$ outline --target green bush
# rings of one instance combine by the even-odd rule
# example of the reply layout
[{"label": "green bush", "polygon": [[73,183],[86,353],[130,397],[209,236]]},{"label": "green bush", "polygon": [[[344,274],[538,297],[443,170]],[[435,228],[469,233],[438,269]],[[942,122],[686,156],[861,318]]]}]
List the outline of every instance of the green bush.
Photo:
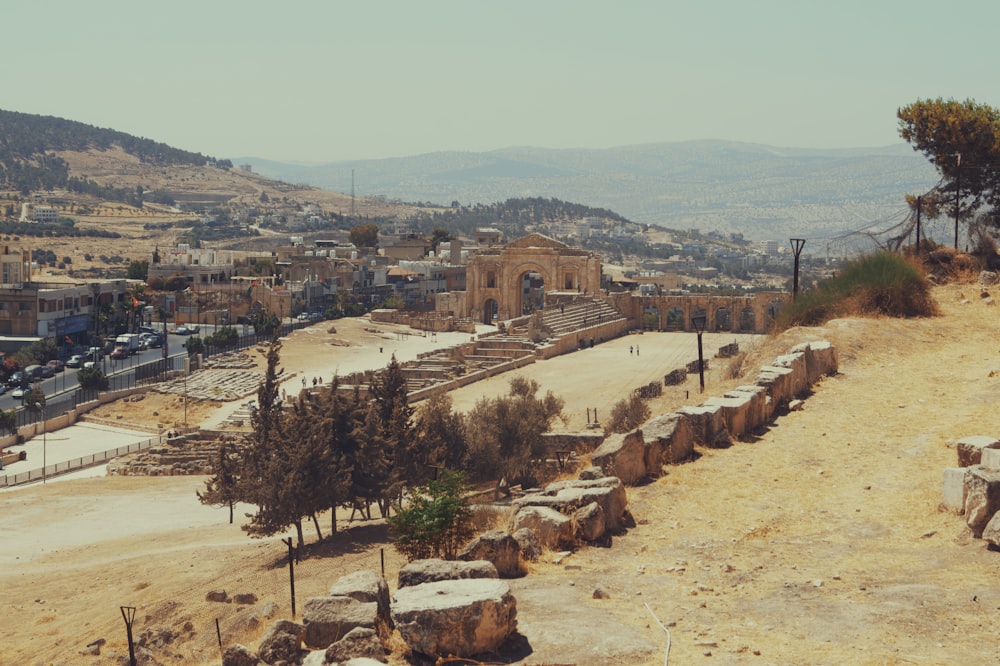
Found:
[{"label": "green bush", "polygon": [[466,489],[463,473],[444,470],[438,479],[429,481],[426,486],[416,489],[410,498],[409,506],[397,509],[396,514],[387,518],[394,540],[394,547],[409,560],[432,558],[454,559],[473,533],[471,509],[463,502],[462,496]]},{"label": "green bush", "polygon": [[109,380],[100,369],[96,368],[84,368],[78,371],[77,376],[81,388],[88,390],[107,390],[109,384]]},{"label": "green bush", "polygon": [[897,254],[886,252],[878,252],[847,263],[838,275],[822,282],[814,289],[801,292],[796,300],[782,309],[775,320],[775,328],[780,331],[796,325],[808,326],[819,325],[833,318],[849,316],[875,316],[912,317],[931,316],[937,313],[937,306],[930,292],[931,286],[918,265]]}]

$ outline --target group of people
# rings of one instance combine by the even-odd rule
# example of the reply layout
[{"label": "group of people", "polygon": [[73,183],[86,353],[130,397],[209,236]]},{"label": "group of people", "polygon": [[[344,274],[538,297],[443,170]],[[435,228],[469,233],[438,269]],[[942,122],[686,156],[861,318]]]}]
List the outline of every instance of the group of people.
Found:
[{"label": "group of people", "polygon": [[634,345],[634,347],[632,346],[629,347],[630,353],[630,355],[632,355],[634,349],[634,353],[637,357],[639,354],[639,347],[638,345]]}]

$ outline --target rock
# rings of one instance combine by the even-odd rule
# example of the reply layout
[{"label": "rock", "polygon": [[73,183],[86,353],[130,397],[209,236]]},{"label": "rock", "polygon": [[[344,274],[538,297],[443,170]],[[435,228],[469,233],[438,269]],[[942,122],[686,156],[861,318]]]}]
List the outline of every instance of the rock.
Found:
[{"label": "rock", "polygon": [[277,613],[279,609],[278,604],[273,601],[269,601],[262,605],[259,611],[260,616],[264,617],[269,619],[274,617]]},{"label": "rock", "polygon": [[232,644],[227,647],[223,653],[222,662],[223,666],[256,666],[261,663],[257,656],[252,653],[248,648],[240,644]]},{"label": "rock", "polygon": [[995,547],[1000,547],[1000,513],[996,513],[985,526],[982,533],[982,538]]},{"label": "rock", "polygon": [[652,418],[642,425],[642,430],[645,447],[645,466],[647,475],[657,477],[661,475],[664,465],[676,464],[690,458],[694,451],[694,436],[688,421],[675,412]]},{"label": "rock", "polygon": [[390,622],[389,601],[389,591],[388,584],[382,576],[371,570],[363,570],[339,578],[331,587],[327,593],[331,596],[346,596],[361,602],[378,604],[378,616],[388,623]]},{"label": "rock", "polygon": [[1000,472],[987,470],[981,467],[972,467],[965,476],[966,498],[964,509],[967,524],[972,531],[974,537],[979,538],[987,525],[1000,508]]},{"label": "rock", "polygon": [[205,597],[206,601],[213,602],[219,602],[226,603],[231,602],[226,591],[217,589],[208,592]]},{"label": "rock", "polygon": [[710,448],[727,448],[730,444],[729,437],[726,431],[722,408],[717,405],[698,405],[682,407],[676,411],[687,421],[690,428],[695,442]]},{"label": "rock", "polygon": [[642,430],[636,429],[627,433],[610,435],[592,454],[591,459],[594,465],[599,466],[606,475],[619,477],[625,484],[634,484],[646,477],[645,448]]},{"label": "rock", "polygon": [[594,599],[606,599],[610,598],[610,595],[606,589],[599,585],[593,590],[592,597]]},{"label": "rock", "polygon": [[326,649],[356,627],[362,627],[375,629],[378,616],[378,604],[374,602],[369,603],[357,601],[349,597],[338,597],[314,597],[307,600],[303,608],[302,618],[305,629],[304,643],[311,648]]},{"label": "rock", "polygon": [[942,506],[946,511],[961,515],[964,510],[966,498],[966,487],[965,476],[970,468],[945,468],[943,475]]},{"label": "rock", "polygon": [[414,651],[434,657],[454,655],[462,658],[494,651],[517,629],[516,602],[506,582],[495,579],[466,579],[423,584],[398,590],[393,598],[392,613],[396,626],[407,645]]},{"label": "rock", "polygon": [[958,458],[958,467],[967,467],[981,464],[982,450],[986,448],[990,448],[995,449],[1000,448],[1000,441],[995,438],[987,436],[972,436],[961,439],[956,443],[956,447]]},{"label": "rock", "polygon": [[[548,507],[554,509],[567,516],[571,516],[577,509],[595,500],[604,510],[608,531],[615,531],[625,526],[631,519],[627,511],[627,497],[623,481],[615,477],[604,477],[588,481],[577,480],[556,482],[548,485],[539,493],[533,493],[514,500],[512,504],[518,509],[529,506]],[[545,536],[531,525],[520,525],[534,528],[543,544],[547,545]]]},{"label": "rock", "polygon": [[542,548],[538,538],[534,531],[529,528],[522,528],[515,531],[512,536],[518,542],[521,558],[527,561],[537,561],[541,556],[542,552]]},{"label": "rock", "polygon": [[577,477],[582,480],[591,480],[601,478],[605,476],[604,472],[600,467],[595,465],[586,468],[580,471]]},{"label": "rock", "polygon": [[232,601],[237,604],[251,605],[256,603],[259,599],[252,593],[238,593],[233,596]]},{"label": "rock", "polygon": [[574,526],[574,534],[580,541],[591,542],[596,541],[605,535],[606,531],[606,521],[603,509],[596,501],[591,503],[579,509],[573,514],[572,518]]},{"label": "rock", "polygon": [[102,648],[106,641],[104,638],[100,638],[87,644],[83,650],[81,650],[80,654],[86,656],[99,656]]},{"label": "rock", "polygon": [[492,563],[485,561],[448,561],[437,559],[425,559],[412,561],[400,569],[398,575],[398,587],[403,588],[431,582],[450,580],[481,578],[495,578],[499,577],[498,571]]},{"label": "rock", "polygon": [[260,640],[257,655],[265,663],[272,664],[279,660],[287,662],[297,660],[301,648],[305,630],[303,625],[287,620],[278,620],[267,629]]},{"label": "rock", "polygon": [[493,564],[501,578],[512,578],[524,575],[520,560],[520,548],[517,542],[510,533],[500,530],[489,530],[476,537],[466,545],[458,555],[459,559],[465,561],[476,561],[485,560]]},{"label": "rock", "polygon": [[335,663],[347,661],[353,658],[367,658],[382,662],[386,661],[385,650],[375,630],[358,627],[349,632],[340,640],[331,645],[325,652],[325,659],[327,663]]},{"label": "rock", "polygon": [[301,659],[300,666],[328,666],[329,663],[336,664],[339,662],[329,662],[326,660],[325,651],[321,650],[311,651],[306,653],[305,657]]},{"label": "rock", "polygon": [[524,506],[518,510],[513,519],[510,528],[515,533],[525,529],[531,529],[542,546],[554,550],[574,546],[573,528],[571,519],[554,508],[546,506]]}]

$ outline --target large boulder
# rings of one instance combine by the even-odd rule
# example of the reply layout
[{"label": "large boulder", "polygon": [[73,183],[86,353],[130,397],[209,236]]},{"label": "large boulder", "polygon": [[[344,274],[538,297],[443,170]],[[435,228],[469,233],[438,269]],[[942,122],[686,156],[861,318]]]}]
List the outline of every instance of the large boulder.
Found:
[{"label": "large boulder", "polygon": [[545,506],[524,506],[517,511],[512,520],[510,528],[512,532],[517,533],[526,529],[532,531],[541,545],[552,550],[556,550],[572,546],[574,542],[572,521],[570,517],[551,507]]},{"label": "large boulder", "polygon": [[688,421],[676,413],[669,413],[652,418],[642,425],[642,430],[645,447],[644,460],[647,475],[657,477],[661,475],[664,466],[679,463],[691,457],[694,452],[694,436]]},{"label": "large boulder", "polygon": [[1000,508],[1000,471],[987,470],[981,467],[974,467],[969,469],[965,476],[966,490],[966,497],[964,509],[967,524],[976,538],[981,537],[985,528]]},{"label": "large boulder", "polygon": [[962,439],[956,442],[956,447],[959,467],[967,467],[981,464],[982,454],[983,449],[1000,449],[1000,440],[987,436],[971,436]]},{"label": "large boulder", "polygon": [[586,542],[590,542],[597,541],[606,534],[606,521],[603,509],[596,501],[591,503],[575,511],[572,518],[574,526],[574,533],[578,540]]},{"label": "large boulder", "polygon": [[341,639],[330,646],[325,652],[325,661],[329,664],[344,662],[354,658],[367,658],[382,662],[386,662],[386,655],[385,650],[376,632],[371,629],[358,627],[350,631]]},{"label": "large boulder", "polygon": [[449,561],[431,558],[410,562],[402,567],[398,573],[397,583],[399,588],[404,588],[431,582],[476,578],[497,578],[499,574],[496,567],[489,561]]},{"label": "large boulder", "polygon": [[467,579],[423,584],[398,590],[393,597],[392,612],[394,622],[404,641],[414,651],[434,657],[456,656],[465,657],[496,651],[506,639],[517,630],[516,602],[506,582],[495,579]]},{"label": "large boulder", "polygon": [[514,531],[512,535],[519,545],[520,555],[523,560],[530,561],[536,561],[540,558],[542,553],[541,544],[536,533],[531,528],[519,528]]},{"label": "large boulder", "polygon": [[[620,478],[610,476],[592,480],[571,480],[552,483],[539,493],[532,493],[513,500],[512,505],[518,510],[528,506],[551,507],[566,516],[572,516],[576,510],[592,502],[600,504],[605,514],[608,531],[616,531],[624,527],[629,519],[627,509],[628,502],[625,487]],[[536,530],[541,540],[545,542],[543,535]],[[532,525],[519,525],[529,527]]]},{"label": "large boulder", "polygon": [[361,602],[349,597],[335,596],[314,597],[307,600],[303,608],[302,618],[305,629],[304,641],[307,646],[314,649],[326,649],[356,627],[375,629],[378,617],[378,604],[374,602]]},{"label": "large boulder", "polygon": [[259,642],[258,655],[263,662],[272,664],[278,661],[293,662],[298,659],[305,633],[305,626],[288,620],[276,620],[265,632]]},{"label": "large boulder", "polygon": [[248,648],[240,644],[232,644],[227,647],[223,653],[222,662],[223,666],[257,666],[261,663],[257,656],[252,653]]},{"label": "large boulder", "polygon": [[477,536],[465,546],[459,554],[458,559],[466,561],[489,561],[495,566],[500,578],[510,578],[519,577],[524,574],[520,560],[520,548],[518,543],[510,533],[500,530],[490,530]]},{"label": "large boulder", "polygon": [[627,433],[610,435],[592,454],[591,459],[593,464],[600,467],[606,475],[615,476],[621,479],[625,484],[634,484],[646,477],[645,448],[642,430],[636,429]]},{"label": "large boulder", "polygon": [[719,405],[704,404],[693,406],[684,406],[676,411],[689,423],[695,442],[710,448],[726,448],[730,443],[723,416],[722,409]]},{"label": "large boulder", "polygon": [[329,596],[346,596],[361,602],[370,603],[375,602],[378,606],[378,616],[386,622],[390,622],[389,603],[389,589],[386,581],[382,576],[371,570],[362,570],[341,577],[331,586],[328,592]]}]

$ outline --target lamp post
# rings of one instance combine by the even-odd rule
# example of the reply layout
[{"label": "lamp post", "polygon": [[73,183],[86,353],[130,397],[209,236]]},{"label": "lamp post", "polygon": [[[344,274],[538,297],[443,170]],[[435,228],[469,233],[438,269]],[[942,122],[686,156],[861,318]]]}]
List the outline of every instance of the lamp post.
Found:
[{"label": "lamp post", "polygon": [[40,402],[35,402],[34,406],[41,410],[42,416],[43,451],[43,484],[46,484],[47,474],[46,470],[47,466],[47,435],[45,413],[45,405]]},{"label": "lamp post", "polygon": [[703,393],[705,388],[702,337],[706,327],[707,319],[705,314],[696,315],[691,318],[691,323],[695,330],[697,335],[698,349],[698,362],[700,386],[700,393]]},{"label": "lamp post", "polygon": [[792,238],[790,240],[794,256],[793,289],[793,302],[796,300],[798,292],[799,278],[799,265],[800,255],[806,241],[800,238]]},{"label": "lamp post", "polygon": [[956,182],[955,205],[954,238],[954,246],[955,250],[958,250],[959,242],[959,221],[960,199],[961,170],[961,154],[956,152]]}]

